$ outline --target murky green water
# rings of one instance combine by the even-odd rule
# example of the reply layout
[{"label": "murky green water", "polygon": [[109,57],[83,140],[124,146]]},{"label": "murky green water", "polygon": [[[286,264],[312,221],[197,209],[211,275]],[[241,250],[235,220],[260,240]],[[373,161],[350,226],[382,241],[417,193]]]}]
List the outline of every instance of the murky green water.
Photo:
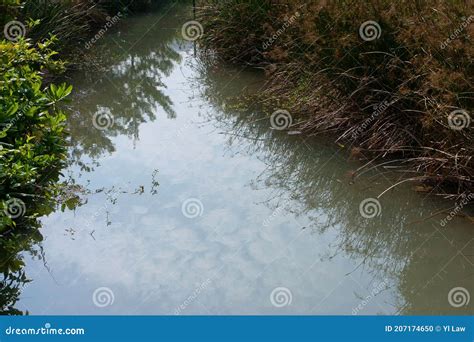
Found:
[{"label": "murky green water", "polygon": [[[358,206],[365,198],[375,198],[392,183],[387,174],[364,175],[353,182],[349,173],[361,165],[347,159],[347,153],[331,145],[271,129],[269,119],[254,110],[245,112],[235,109],[230,98],[246,89],[257,91],[262,79],[259,74],[221,65],[206,65],[194,57],[194,44],[183,40],[180,33],[181,25],[192,18],[190,10],[174,4],[153,14],[125,20],[94,47],[101,55],[101,63],[74,77],[76,94],[69,123],[71,131],[71,166],[64,175],[92,192],[82,195],[85,203],[74,211],[57,212],[43,219],[42,253],[34,257],[25,254],[26,275],[33,280],[23,290],[17,307],[33,314],[405,314],[473,314],[473,303],[464,296],[474,294],[473,226],[463,219],[457,217],[443,227],[440,223],[447,214],[431,215],[446,205],[414,192],[407,186],[400,186],[380,197],[379,217],[364,218]],[[463,287],[453,306],[448,299],[450,290]],[[94,122],[105,124],[105,129],[94,128]],[[113,118],[113,126],[101,119]]]}]

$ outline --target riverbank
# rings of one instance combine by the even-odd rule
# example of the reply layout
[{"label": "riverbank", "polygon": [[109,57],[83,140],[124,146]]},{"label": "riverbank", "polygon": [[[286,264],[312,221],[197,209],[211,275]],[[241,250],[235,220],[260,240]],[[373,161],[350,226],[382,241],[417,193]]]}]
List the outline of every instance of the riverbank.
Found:
[{"label": "riverbank", "polygon": [[437,194],[454,200],[464,198],[474,191],[474,138],[471,118],[474,105],[473,86],[473,66],[474,46],[472,42],[474,3],[458,1],[417,3],[404,1],[394,4],[389,1],[372,1],[362,4],[343,1],[285,1],[253,0],[245,2],[234,0],[223,2],[199,1],[198,18],[204,29],[200,42],[210,57],[226,61],[264,69],[267,75],[267,83],[263,92],[255,97],[272,114],[270,123],[275,129],[301,132],[308,135],[329,135],[353,157],[362,160],[364,164],[354,176],[378,165],[383,172],[394,171],[401,174],[400,182],[414,182],[417,190]]}]

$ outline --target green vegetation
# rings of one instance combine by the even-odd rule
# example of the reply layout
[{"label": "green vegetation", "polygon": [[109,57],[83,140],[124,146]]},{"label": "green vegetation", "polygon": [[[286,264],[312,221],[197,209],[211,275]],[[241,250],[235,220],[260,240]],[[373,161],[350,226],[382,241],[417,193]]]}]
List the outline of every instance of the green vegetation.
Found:
[{"label": "green vegetation", "polygon": [[272,112],[278,109],[289,110],[294,125],[286,128],[311,135],[328,134],[336,138],[337,143],[349,149],[352,156],[368,160],[359,173],[376,165],[400,173],[403,179],[424,184],[417,190],[436,193],[453,199],[465,196],[474,191],[474,144],[473,125],[469,125],[474,106],[473,80],[474,66],[473,21],[474,5],[473,1],[402,1],[374,0],[364,2],[344,0],[326,1],[281,0],[230,0],[224,2],[205,0],[200,2],[199,19],[205,28],[201,43],[211,57],[265,69],[268,79],[265,89],[259,96],[260,102]]},{"label": "green vegetation", "polygon": [[14,218],[23,216],[28,207],[28,203],[38,197],[51,197],[50,188],[57,180],[59,172],[63,165],[65,159],[64,128],[65,115],[58,106],[59,102],[65,98],[73,88],[64,84],[57,86],[53,84],[43,88],[42,70],[59,70],[63,68],[63,64],[59,61],[52,60],[55,53],[49,47],[55,40],[47,40],[43,43],[33,45],[27,41],[21,39],[18,43],[0,42],[0,115],[1,120],[0,143],[1,147],[0,156],[2,161],[0,173],[0,183],[2,206],[0,214],[0,230],[3,234],[6,227],[15,226]]},{"label": "green vegetation", "polygon": [[64,69],[64,63],[55,59],[55,52],[50,48],[56,39],[52,38],[37,44],[21,39],[16,43],[4,40],[0,41],[0,199],[0,253],[2,260],[0,267],[3,277],[1,284],[1,305],[3,313],[12,314],[20,313],[13,306],[18,296],[19,284],[28,282],[22,269],[23,261],[17,254],[28,249],[32,253],[34,243],[41,240],[41,236],[37,231],[39,224],[36,217],[49,213],[54,208],[57,191],[56,183],[59,177],[59,173],[65,162],[66,152],[64,128],[66,117],[58,105],[71,91],[71,87],[64,84],[57,86],[53,84],[44,85],[44,76],[46,72],[59,72]]}]

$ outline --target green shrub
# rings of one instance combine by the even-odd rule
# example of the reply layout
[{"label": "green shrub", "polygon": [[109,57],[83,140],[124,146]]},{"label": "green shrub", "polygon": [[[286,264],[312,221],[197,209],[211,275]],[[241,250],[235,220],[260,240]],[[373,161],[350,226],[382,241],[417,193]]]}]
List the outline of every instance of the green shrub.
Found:
[{"label": "green shrub", "polygon": [[59,107],[59,103],[71,92],[72,87],[64,84],[44,86],[44,73],[49,72],[60,72],[64,67],[63,63],[53,59],[56,53],[51,49],[52,39],[33,45],[27,40],[22,39],[15,43],[4,40],[0,42],[0,199],[0,232],[4,233],[6,229],[15,226],[17,222],[33,214],[38,203],[44,202],[52,196],[52,187],[57,181],[66,157],[66,152],[64,127],[66,116]]}]

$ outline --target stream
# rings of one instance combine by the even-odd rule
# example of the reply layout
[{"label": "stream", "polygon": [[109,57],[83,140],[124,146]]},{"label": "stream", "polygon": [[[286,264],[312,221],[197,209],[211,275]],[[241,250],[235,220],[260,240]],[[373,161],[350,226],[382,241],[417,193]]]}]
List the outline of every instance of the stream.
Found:
[{"label": "stream", "polygon": [[447,213],[432,215],[449,204],[426,194],[413,191],[413,184],[404,183],[380,196],[376,215],[361,215],[360,203],[366,199],[374,199],[394,183],[392,175],[374,171],[353,179],[350,174],[362,164],[349,158],[347,151],[325,139],[310,138],[273,129],[268,115],[261,113],[252,103],[244,109],[234,98],[240,94],[259,92],[264,76],[260,72],[203,61],[199,56],[199,47],[181,37],[181,26],[193,18],[190,7],[173,3],[151,13],[122,20],[90,49],[97,57],[86,70],[76,73],[71,81],[74,87],[69,119],[70,165],[64,172],[64,178],[86,190],[82,195],[82,204],[73,210],[59,210],[41,219],[43,240],[40,254],[24,253],[25,273],[31,281],[23,287],[17,308],[32,314],[190,315],[261,314],[279,315],[378,314],[458,315],[473,314],[472,301],[459,306],[452,302],[450,291],[461,288],[474,295],[474,229],[466,219],[456,216],[445,225],[440,223]]}]

